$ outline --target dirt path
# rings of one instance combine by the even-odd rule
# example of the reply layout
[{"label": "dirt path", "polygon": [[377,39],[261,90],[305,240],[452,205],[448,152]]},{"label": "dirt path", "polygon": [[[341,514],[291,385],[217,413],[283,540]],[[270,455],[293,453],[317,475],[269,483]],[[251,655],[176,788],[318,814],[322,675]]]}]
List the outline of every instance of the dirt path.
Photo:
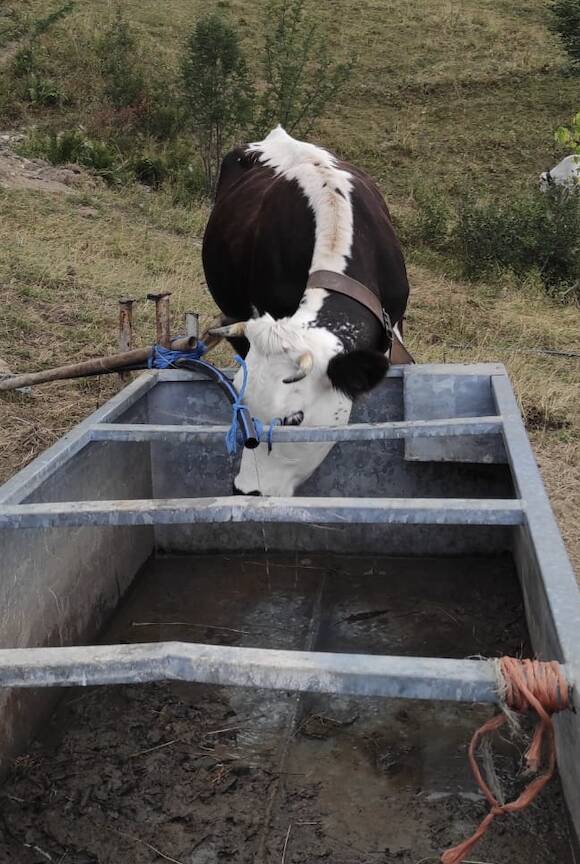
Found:
[{"label": "dirt path", "polygon": [[20,156],[13,149],[24,136],[20,133],[0,132],[0,186],[7,188],[39,191],[62,194],[70,194],[74,191],[74,187],[85,181],[86,173],[78,166],[73,165],[61,166],[55,166],[41,159],[31,159]]}]

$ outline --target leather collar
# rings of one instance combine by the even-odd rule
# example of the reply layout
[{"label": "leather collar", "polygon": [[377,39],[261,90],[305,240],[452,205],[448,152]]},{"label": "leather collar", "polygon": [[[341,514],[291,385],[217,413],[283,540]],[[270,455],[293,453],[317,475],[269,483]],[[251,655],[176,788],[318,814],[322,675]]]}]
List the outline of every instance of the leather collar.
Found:
[{"label": "leather collar", "polygon": [[317,288],[344,295],[358,302],[374,314],[380,322],[390,339],[392,338],[392,324],[388,315],[384,309],[380,300],[372,291],[363,284],[348,276],[334,271],[318,270],[310,274],[306,288]]},{"label": "leather collar", "polygon": [[389,353],[391,362],[395,364],[414,364],[414,359],[407,350],[394,329],[389,316],[378,297],[365,285],[350,277],[334,271],[318,270],[310,274],[306,288],[317,288],[341,294],[355,300],[372,312],[379,321],[384,329],[391,344]]}]

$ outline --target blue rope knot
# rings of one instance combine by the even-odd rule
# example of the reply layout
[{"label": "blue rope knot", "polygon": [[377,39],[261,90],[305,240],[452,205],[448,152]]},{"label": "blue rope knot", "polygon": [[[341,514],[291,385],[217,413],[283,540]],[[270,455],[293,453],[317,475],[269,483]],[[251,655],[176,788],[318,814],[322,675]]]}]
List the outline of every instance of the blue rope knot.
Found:
[{"label": "blue rope knot", "polygon": [[[237,451],[239,440],[239,416],[241,411],[245,411],[249,413],[249,408],[243,403],[248,381],[248,371],[246,362],[241,356],[236,355],[234,359],[240,365],[243,375],[242,385],[238,395],[232,404],[232,418],[230,427],[226,435],[226,445],[229,456],[233,456]],[[283,425],[282,418],[275,418],[270,422],[267,435],[268,453],[272,453],[272,438],[273,430],[276,425]],[[264,430],[264,423],[256,418],[252,418],[258,439],[261,442]]]},{"label": "blue rope knot", "polygon": [[274,427],[278,425],[282,426],[283,422],[282,418],[274,418],[271,422],[269,426],[267,439],[268,447],[268,453],[270,454],[272,451],[273,442],[272,441],[272,436]]},{"label": "blue rope knot", "polygon": [[[243,404],[248,378],[247,364],[243,358],[238,355],[233,359],[241,366],[243,374],[243,379],[241,388],[237,397],[232,404],[232,418],[230,427],[226,435],[226,446],[230,457],[236,453],[238,445],[238,417],[243,410],[249,412],[248,407]],[[261,437],[261,430],[257,428],[257,434]]]},{"label": "blue rope knot", "polygon": [[165,369],[169,368],[175,365],[178,360],[185,359],[201,359],[208,349],[206,344],[202,340],[198,340],[196,345],[191,351],[177,351],[170,348],[166,348],[158,344],[154,345],[147,364],[148,368]]}]

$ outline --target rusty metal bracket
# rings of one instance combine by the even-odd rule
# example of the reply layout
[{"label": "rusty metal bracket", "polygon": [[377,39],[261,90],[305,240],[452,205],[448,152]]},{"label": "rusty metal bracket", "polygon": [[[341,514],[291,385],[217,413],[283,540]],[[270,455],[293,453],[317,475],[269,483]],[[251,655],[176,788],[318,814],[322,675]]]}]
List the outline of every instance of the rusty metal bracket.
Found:
[{"label": "rusty metal bracket", "polygon": [[[119,330],[118,345],[120,354],[131,350],[133,346],[133,308],[134,298],[123,297],[119,299]],[[119,374],[120,380],[124,382],[130,379],[130,373],[122,370]]]},{"label": "rusty metal bracket", "polygon": [[171,347],[170,303],[169,299],[171,292],[164,292],[160,293],[147,293],[147,299],[155,302],[156,338],[157,343],[163,347],[167,348]]}]

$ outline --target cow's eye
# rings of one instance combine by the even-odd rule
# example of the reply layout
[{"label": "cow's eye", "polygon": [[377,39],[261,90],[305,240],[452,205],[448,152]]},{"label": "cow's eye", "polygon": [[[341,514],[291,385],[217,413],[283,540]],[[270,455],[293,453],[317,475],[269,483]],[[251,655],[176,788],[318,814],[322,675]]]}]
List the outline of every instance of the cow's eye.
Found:
[{"label": "cow's eye", "polygon": [[287,426],[296,426],[300,425],[303,421],[304,417],[304,413],[301,411],[299,411],[294,413],[283,418],[282,425]]}]

